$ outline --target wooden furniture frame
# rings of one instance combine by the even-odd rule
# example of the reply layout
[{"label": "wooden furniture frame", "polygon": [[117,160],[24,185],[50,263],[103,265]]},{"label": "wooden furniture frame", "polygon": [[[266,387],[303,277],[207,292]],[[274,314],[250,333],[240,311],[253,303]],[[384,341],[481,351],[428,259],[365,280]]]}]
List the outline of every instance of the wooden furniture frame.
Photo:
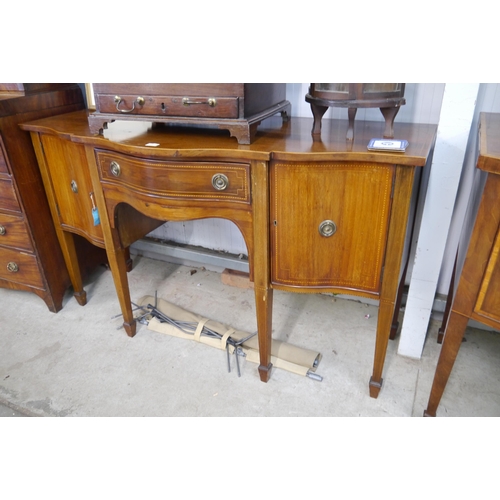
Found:
[{"label": "wooden furniture frame", "polygon": [[478,185],[482,187],[480,202],[471,235],[464,233],[465,239],[460,245],[468,245],[463,269],[457,275],[459,279],[457,288],[444,332],[444,336],[428,403],[424,416],[435,417],[437,410],[456,359],[469,319],[473,319],[495,329],[500,329],[500,206],[499,202],[500,194],[500,114],[492,113],[482,113],[480,117],[479,142],[479,152],[476,175],[480,177]]},{"label": "wooden furniture frame", "polygon": [[0,84],[0,287],[32,292],[43,299],[50,311],[57,312],[62,308],[63,297],[70,284],[70,280],[58,242],[46,195],[42,183],[41,176],[29,133],[18,128],[21,122],[84,109],[84,103],[81,90],[77,84],[30,83],[26,84]]},{"label": "wooden furniture frame", "polygon": [[[115,124],[109,127],[105,137],[93,135],[89,130],[86,113],[73,113],[58,118],[23,124],[24,129],[31,131],[38,155],[41,167],[52,180],[60,167],[55,158],[48,159],[49,137],[71,142],[84,149],[96,202],[100,215],[104,241],[128,335],[135,335],[135,324],[131,306],[124,251],[132,242],[148,233],[160,221],[219,217],[233,221],[241,231],[248,248],[251,278],[254,282],[260,357],[259,373],[262,381],[267,382],[271,374],[270,351],[272,324],[273,289],[311,293],[327,292],[346,293],[380,300],[373,371],[369,385],[371,397],[377,397],[382,385],[382,372],[402,274],[404,250],[415,168],[425,165],[435,141],[435,125],[398,124],[398,134],[410,142],[406,153],[368,152],[367,142],[380,134],[382,124],[374,122],[361,123],[355,141],[348,147],[344,138],[345,121],[325,121],[329,139],[322,143],[312,140],[310,134],[311,119],[299,118],[284,123],[277,116],[263,123],[252,145],[238,145],[225,134],[212,131],[152,127],[144,123],[136,123],[137,130]],[[297,225],[308,224],[307,234],[295,234],[297,222],[286,209],[295,205],[296,212],[306,215]],[[338,230],[331,236],[331,226],[322,226],[323,234],[318,235],[319,223],[333,219]],[[314,245],[315,261],[303,258]],[[299,274],[287,273],[290,266],[301,266]],[[69,267],[77,273],[78,263],[74,259]],[[72,235],[70,226],[63,226],[61,231]],[[57,192],[48,197],[57,203]],[[51,182],[46,182],[47,190],[52,190]],[[64,254],[72,259],[71,251]]]}]

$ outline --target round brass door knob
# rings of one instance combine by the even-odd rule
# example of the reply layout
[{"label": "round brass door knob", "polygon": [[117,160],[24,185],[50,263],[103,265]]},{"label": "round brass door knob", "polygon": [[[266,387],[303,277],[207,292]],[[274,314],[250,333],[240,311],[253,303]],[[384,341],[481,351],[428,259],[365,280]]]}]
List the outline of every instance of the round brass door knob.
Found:
[{"label": "round brass door knob", "polygon": [[326,221],[321,222],[318,229],[320,234],[325,237],[329,237],[333,235],[336,231],[336,225],[333,221],[329,220],[324,220]]}]

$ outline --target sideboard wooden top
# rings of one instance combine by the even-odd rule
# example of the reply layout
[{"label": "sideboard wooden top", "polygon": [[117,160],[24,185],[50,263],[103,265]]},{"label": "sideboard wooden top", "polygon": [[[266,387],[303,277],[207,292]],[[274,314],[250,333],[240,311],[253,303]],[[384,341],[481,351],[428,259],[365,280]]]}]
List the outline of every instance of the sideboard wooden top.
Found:
[{"label": "sideboard wooden top", "polygon": [[176,127],[168,125],[153,126],[152,122],[118,121],[110,123],[103,136],[91,135],[88,125],[88,111],[81,111],[22,124],[22,129],[57,135],[73,141],[109,149],[111,141],[113,150],[151,157],[195,157],[201,154],[206,158],[208,149],[214,158],[226,158],[256,160],[302,161],[313,156],[316,161],[355,161],[374,162],[416,166],[424,166],[433,146],[438,126],[427,124],[394,123],[395,139],[407,140],[409,145],[405,153],[371,152],[366,149],[370,139],[383,137],[384,122],[356,121],[354,141],[346,141],[347,120],[323,120],[321,141],[314,141],[311,134],[313,119],[293,117],[286,123],[278,116],[267,119],[258,128],[255,140],[249,145],[241,145],[224,130],[190,127]]},{"label": "sideboard wooden top", "polygon": [[494,173],[500,174],[500,113],[481,113],[480,118],[480,142],[479,157],[477,165],[479,169]]}]

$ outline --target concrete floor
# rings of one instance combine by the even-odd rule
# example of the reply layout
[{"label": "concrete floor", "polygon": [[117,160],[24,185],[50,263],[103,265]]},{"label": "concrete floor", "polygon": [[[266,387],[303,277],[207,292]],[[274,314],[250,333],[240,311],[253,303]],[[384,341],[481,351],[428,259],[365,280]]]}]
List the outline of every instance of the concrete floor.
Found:
[{"label": "concrete floor", "polygon": [[[436,342],[438,322],[432,322],[422,358],[418,361],[397,355],[398,339],[390,342],[384,370],[384,383],[378,399],[369,398],[368,384],[372,369],[377,310],[375,306],[325,295],[294,294],[275,291],[273,337],[320,352],[323,357],[317,371],[323,378],[322,383],[276,368],[267,385],[259,381],[257,365],[242,359],[242,377],[238,377],[235,370],[228,374],[224,351],[150,331],[145,325],[138,325],[137,335],[130,339],[120,327],[121,318],[111,318],[120,313],[110,271],[100,267],[86,284],[88,303],[84,308],[67,292],[62,311],[56,314],[50,313],[42,300],[31,293],[0,289],[0,416],[97,417],[140,416],[156,417],[177,416],[238,416],[421,417],[426,406],[440,348]],[[183,308],[248,332],[256,330],[253,290],[223,285],[220,273],[201,269],[192,274],[193,268],[136,256],[129,279],[133,301],[155,293]],[[438,411],[438,417],[500,416],[500,339],[497,333],[469,328]]]}]

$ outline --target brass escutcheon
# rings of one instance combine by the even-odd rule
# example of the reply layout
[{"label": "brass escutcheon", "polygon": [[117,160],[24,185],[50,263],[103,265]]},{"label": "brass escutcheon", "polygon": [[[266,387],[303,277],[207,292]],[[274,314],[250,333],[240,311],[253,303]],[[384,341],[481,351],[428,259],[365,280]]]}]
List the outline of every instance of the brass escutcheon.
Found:
[{"label": "brass escutcheon", "polygon": [[318,229],[320,234],[325,237],[329,237],[333,235],[336,231],[336,226],[334,222],[330,220],[326,220],[322,222],[321,222]]},{"label": "brass escutcheon", "polygon": [[19,268],[17,264],[14,262],[9,262],[7,265],[7,270],[10,272],[18,272]]}]

